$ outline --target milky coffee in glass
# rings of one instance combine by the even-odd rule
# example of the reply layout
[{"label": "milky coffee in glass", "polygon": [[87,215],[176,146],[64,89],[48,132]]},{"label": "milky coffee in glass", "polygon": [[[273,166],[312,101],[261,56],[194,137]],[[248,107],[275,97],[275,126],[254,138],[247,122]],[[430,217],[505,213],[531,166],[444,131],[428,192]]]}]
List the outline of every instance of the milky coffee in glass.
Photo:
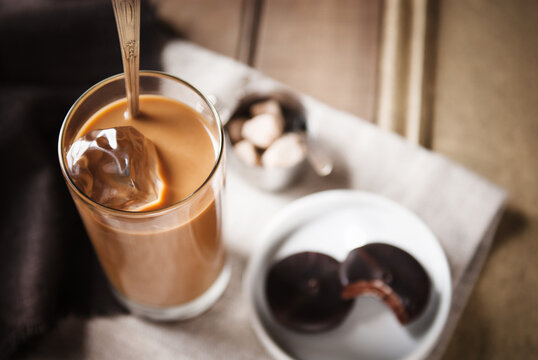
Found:
[{"label": "milky coffee in glass", "polygon": [[[224,179],[223,137],[221,123],[211,103],[194,87],[169,75],[156,72],[140,72],[140,115],[135,119],[128,119],[123,115],[127,109],[123,76],[115,76],[96,85],[81,96],[68,113],[61,130],[59,142],[59,157],[62,170],[72,196],[103,268],[118,299],[134,313],[158,320],[180,319],[195,316],[210,307],[224,291],[231,275],[221,237],[222,219],[222,194]],[[70,147],[77,140],[105,129],[128,129],[133,131],[153,143],[158,161],[158,171],[162,181],[159,198],[148,205],[133,209],[123,205],[118,208],[105,202],[99,203],[93,195],[85,192],[88,179],[81,180],[72,170]],[[145,162],[138,162],[137,167],[147,166]]]}]

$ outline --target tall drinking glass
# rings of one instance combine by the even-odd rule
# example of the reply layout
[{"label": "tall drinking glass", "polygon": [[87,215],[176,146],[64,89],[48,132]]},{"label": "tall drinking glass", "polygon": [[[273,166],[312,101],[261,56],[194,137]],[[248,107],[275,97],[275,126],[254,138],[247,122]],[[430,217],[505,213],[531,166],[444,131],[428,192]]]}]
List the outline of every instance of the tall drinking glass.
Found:
[{"label": "tall drinking glass", "polygon": [[77,100],[69,111],[60,130],[58,152],[61,169],[72,197],[103,268],[115,294],[121,303],[136,314],[157,320],[184,319],[198,315],[215,303],[225,289],[230,277],[230,269],[221,237],[222,219],[222,195],[225,173],[224,142],[222,125],[216,110],[208,99],[193,86],[182,80],[162,72],[142,71],[140,75],[140,94],[158,95],[178,101],[190,107],[200,115],[211,137],[215,154],[215,161],[211,171],[194,192],[178,202],[160,209],[149,211],[129,211],[114,209],[92,200],[77,187],[67,168],[66,154],[81,128],[89,118],[99,110],[115,101],[125,98],[125,82],[123,74],[106,79],[90,88]]}]

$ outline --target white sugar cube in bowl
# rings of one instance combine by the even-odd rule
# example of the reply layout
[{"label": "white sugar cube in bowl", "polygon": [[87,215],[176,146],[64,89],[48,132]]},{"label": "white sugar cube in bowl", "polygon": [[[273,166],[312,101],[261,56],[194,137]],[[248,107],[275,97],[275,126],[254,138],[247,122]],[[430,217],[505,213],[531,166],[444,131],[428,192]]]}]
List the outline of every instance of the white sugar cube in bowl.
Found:
[{"label": "white sugar cube in bowl", "polygon": [[252,184],[264,190],[273,191],[281,190],[295,182],[304,171],[306,167],[307,143],[307,128],[306,111],[298,97],[286,91],[276,91],[263,94],[255,93],[245,96],[239,103],[225,127],[229,152],[229,161],[231,168]]}]

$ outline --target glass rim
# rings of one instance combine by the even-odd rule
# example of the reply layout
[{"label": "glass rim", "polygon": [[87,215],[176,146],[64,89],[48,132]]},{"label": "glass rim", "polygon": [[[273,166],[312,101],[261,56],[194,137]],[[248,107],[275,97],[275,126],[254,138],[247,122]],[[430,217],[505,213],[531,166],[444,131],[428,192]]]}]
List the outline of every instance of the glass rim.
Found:
[{"label": "glass rim", "polygon": [[124,78],[124,73],[113,75],[98,82],[85,91],[72,105],[66,115],[62,123],[60,130],[58,142],[58,153],[59,161],[63,176],[67,181],[69,187],[87,204],[107,212],[111,212],[117,215],[127,215],[131,216],[142,217],[167,213],[181,207],[187,203],[199,193],[208,185],[220,166],[222,162],[224,150],[224,137],[223,126],[219,115],[209,98],[194,86],[188,82],[178,77],[161,71],[149,70],[140,70],[140,77],[146,77],[165,78],[181,84],[185,86],[191,90],[203,100],[209,108],[217,124],[219,138],[218,141],[218,152],[213,167],[208,175],[202,183],[191,193],[179,201],[165,207],[157,209],[140,211],[116,209],[102,204],[92,199],[83,192],[74,182],[67,170],[66,165],[66,160],[62,145],[65,139],[65,135],[66,129],[73,115],[84,101],[91,95],[104,86],[119,79]]}]

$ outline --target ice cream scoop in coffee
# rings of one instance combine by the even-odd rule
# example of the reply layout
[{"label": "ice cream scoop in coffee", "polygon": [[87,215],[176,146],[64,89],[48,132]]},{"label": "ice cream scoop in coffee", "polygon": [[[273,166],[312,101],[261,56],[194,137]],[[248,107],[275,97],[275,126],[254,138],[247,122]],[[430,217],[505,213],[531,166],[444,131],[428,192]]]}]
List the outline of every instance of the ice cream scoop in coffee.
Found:
[{"label": "ice cream scoop in coffee", "polygon": [[67,160],[68,170],[76,186],[85,194],[93,200],[103,205],[117,209],[134,211],[147,210],[161,201],[164,190],[164,183],[160,171],[160,165],[155,147],[152,142],[133,127],[129,126],[122,126],[113,128],[94,130],[77,139],[71,146],[67,154]]},{"label": "ice cream scoop in coffee", "polygon": [[418,318],[424,311],[430,298],[431,284],[428,274],[417,260],[405,251],[391,245],[379,243],[373,243],[352,250],[340,268],[340,277],[344,288],[342,294],[343,298],[350,299],[367,294],[376,296],[391,309],[402,324],[406,324]]}]

